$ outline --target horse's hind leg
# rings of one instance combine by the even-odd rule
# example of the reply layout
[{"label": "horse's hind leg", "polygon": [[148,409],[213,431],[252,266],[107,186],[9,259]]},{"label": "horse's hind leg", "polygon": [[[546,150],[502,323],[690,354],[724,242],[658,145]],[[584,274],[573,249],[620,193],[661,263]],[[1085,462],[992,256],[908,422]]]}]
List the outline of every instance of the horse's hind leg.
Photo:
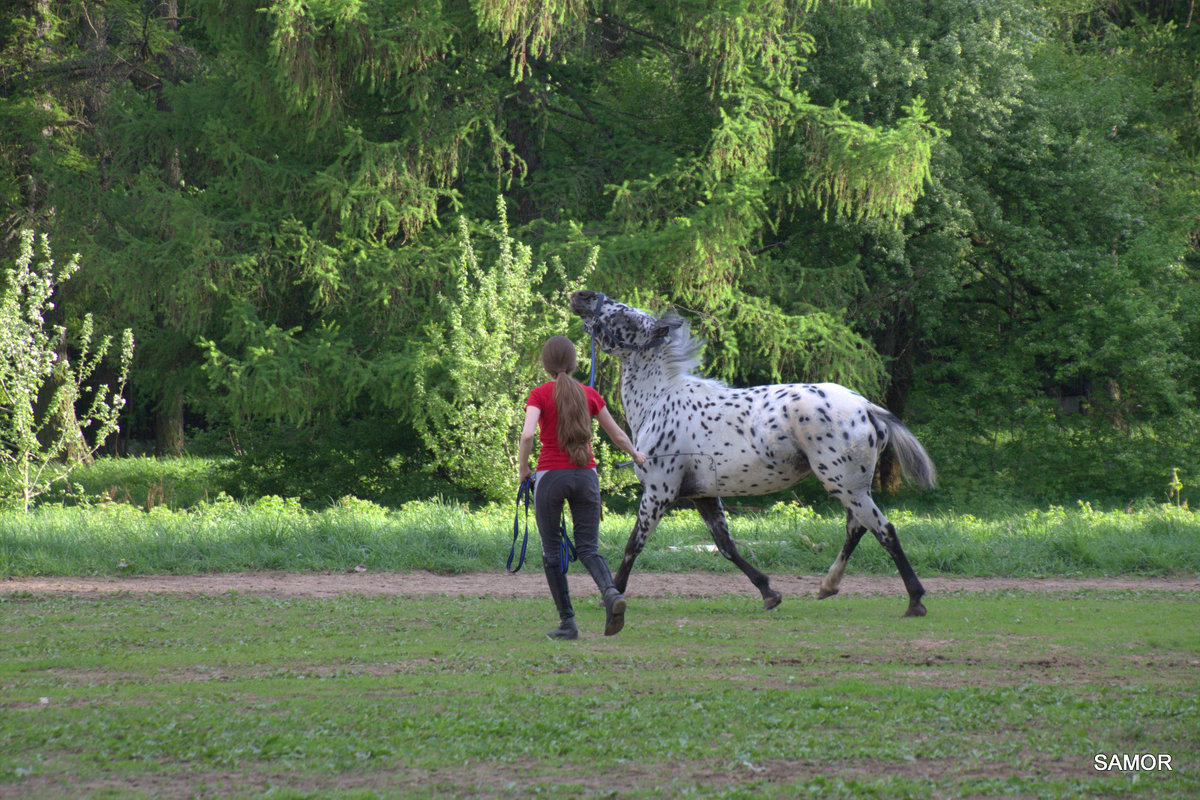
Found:
[{"label": "horse's hind leg", "polygon": [[872,531],[877,539],[889,553],[892,557],[899,571],[909,595],[910,602],[904,616],[909,617],[926,616],[926,609],[922,602],[922,598],[925,592],[923,587],[908,561],[902,549],[893,525],[885,521],[884,529]]},{"label": "horse's hind leg", "polygon": [[821,584],[818,594],[818,599],[825,599],[838,593],[840,585],[847,563],[867,528],[857,523],[852,512],[847,511],[846,539],[838,555]]},{"label": "horse's hind leg", "polygon": [[739,567],[759,590],[762,595],[765,609],[770,610],[779,605],[782,598],[781,594],[771,588],[768,576],[760,571],[741,556],[730,535],[724,511],[720,498],[694,498],[693,502],[705,522],[720,553]]},{"label": "horse's hind leg", "polygon": [[921,601],[925,591],[903,551],[893,525],[883,515],[868,494],[865,493],[857,497],[850,510],[858,521],[867,526],[892,558],[899,571],[909,596],[909,606],[904,615],[908,617],[924,616],[927,610]]},{"label": "horse's hind leg", "polygon": [[[892,558],[898,569],[909,596],[909,606],[904,616],[925,616],[926,609],[922,602],[925,591],[903,551],[893,525],[884,516],[874,502],[867,487],[863,485],[844,488],[839,481],[830,481],[833,487],[830,491],[840,498],[847,512],[847,537],[842,549],[823,582],[818,594],[819,598],[829,597],[837,592],[847,561],[863,534],[869,529]],[[863,474],[870,474],[869,470],[864,469]]]}]

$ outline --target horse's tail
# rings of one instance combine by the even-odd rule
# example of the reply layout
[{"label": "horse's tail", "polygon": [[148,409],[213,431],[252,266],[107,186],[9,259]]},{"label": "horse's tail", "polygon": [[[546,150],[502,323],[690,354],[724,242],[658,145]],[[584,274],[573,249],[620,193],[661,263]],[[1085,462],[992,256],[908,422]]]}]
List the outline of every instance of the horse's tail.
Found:
[{"label": "horse's tail", "polygon": [[886,429],[889,442],[894,448],[903,475],[923,487],[932,488],[936,482],[936,469],[930,457],[917,439],[895,414],[877,405],[868,404],[868,413],[877,427]]}]

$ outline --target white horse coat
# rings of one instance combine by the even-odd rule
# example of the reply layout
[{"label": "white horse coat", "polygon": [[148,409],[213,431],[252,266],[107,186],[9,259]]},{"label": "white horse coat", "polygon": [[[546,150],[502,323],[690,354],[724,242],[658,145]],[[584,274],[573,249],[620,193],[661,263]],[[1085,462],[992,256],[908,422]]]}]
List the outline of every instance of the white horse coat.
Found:
[{"label": "white horse coat", "polygon": [[773,385],[738,389],[692,374],[699,364],[699,346],[682,318],[671,313],[658,318],[590,290],[574,293],[570,305],[603,351],[620,359],[622,398],[635,447],[650,457],[636,472],[644,487],[638,517],[614,582],[624,592],[633,563],[665,511],[679,498],[691,499],[704,519],[720,552],[740,567],[762,593],[767,609],[777,606],[782,597],[769,586],[769,578],[740,556],[730,536],[720,500],[721,496],[758,495],[784,490],[813,474],[847,509],[847,538],[821,586],[819,598],[836,594],[847,562],[862,535],[869,529],[894,559],[909,594],[908,616],[924,615],[923,588],[904,555],[892,525],[873,502],[870,490],[878,455],[890,444],[895,447],[903,474],[927,487],[935,482],[935,467],[919,443],[896,416],[845,387],[832,383]]}]

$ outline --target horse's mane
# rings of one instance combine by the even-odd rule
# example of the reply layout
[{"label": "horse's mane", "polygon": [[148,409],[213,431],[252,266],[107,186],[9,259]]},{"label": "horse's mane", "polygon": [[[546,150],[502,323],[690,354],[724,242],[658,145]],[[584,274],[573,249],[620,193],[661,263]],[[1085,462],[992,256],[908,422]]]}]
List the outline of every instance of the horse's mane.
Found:
[{"label": "horse's mane", "polygon": [[659,322],[671,325],[672,329],[664,344],[664,375],[670,380],[676,380],[686,377],[716,384],[721,382],[708,378],[694,374],[703,364],[702,353],[706,342],[691,333],[689,322],[672,309],[661,316]]}]

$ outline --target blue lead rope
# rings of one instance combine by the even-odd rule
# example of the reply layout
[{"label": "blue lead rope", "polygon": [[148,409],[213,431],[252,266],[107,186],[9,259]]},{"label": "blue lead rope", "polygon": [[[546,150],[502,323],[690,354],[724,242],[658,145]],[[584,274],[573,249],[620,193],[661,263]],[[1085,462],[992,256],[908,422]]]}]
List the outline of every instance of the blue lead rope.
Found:
[{"label": "blue lead rope", "polygon": [[[506,565],[507,572],[514,573],[519,571],[523,565],[526,554],[528,535],[528,509],[533,495],[533,477],[531,476],[522,482],[518,490],[517,501],[517,509],[514,519],[514,528],[513,539]],[[525,534],[522,544],[519,560],[515,570],[512,566],[519,530],[520,510],[522,499],[525,504]]]},{"label": "blue lead rope", "polygon": [[[533,499],[534,489],[534,480],[532,476],[521,483],[518,491],[516,512],[514,518],[514,528],[513,539],[506,565],[507,573],[517,573],[523,565],[526,555],[528,536],[528,514],[529,506]],[[561,518],[560,523],[560,554],[559,564],[562,572],[567,574],[570,562],[577,560],[577,555],[573,544],[568,534],[565,518]],[[512,566],[516,552],[516,545],[517,539],[520,534],[520,518],[522,500],[525,506],[525,523],[520,554],[516,568]]]},{"label": "blue lead rope", "polygon": [[596,363],[595,350],[595,337],[591,336],[591,341],[590,366],[589,387],[594,388],[595,384]]},{"label": "blue lead rope", "polygon": [[569,537],[564,515],[560,520],[560,566],[562,573],[567,574],[570,562],[577,560],[577,555],[573,544]]}]

